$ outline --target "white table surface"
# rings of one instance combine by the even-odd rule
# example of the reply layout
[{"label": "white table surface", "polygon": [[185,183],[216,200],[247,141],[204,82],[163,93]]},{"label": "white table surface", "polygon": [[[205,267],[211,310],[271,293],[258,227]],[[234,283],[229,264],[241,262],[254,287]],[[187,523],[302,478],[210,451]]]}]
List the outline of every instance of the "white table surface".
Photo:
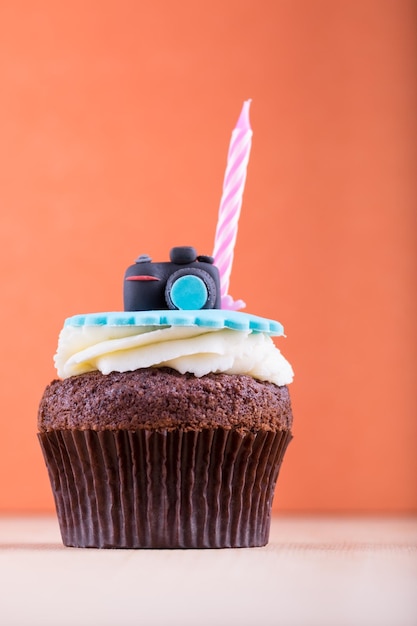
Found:
[{"label": "white table surface", "polygon": [[214,550],[160,551],[106,550],[63,548],[55,517],[4,517],[0,518],[0,626],[108,626],[140,625],[145,626],[313,626],[417,626],[417,518],[353,518],[277,517],[273,520],[269,545],[264,548]]}]

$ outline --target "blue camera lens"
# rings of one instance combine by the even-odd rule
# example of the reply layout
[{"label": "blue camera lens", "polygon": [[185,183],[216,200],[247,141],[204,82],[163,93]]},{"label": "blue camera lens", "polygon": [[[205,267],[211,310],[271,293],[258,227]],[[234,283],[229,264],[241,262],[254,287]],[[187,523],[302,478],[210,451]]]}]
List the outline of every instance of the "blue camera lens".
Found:
[{"label": "blue camera lens", "polygon": [[173,284],[170,293],[170,299],[175,307],[181,310],[195,310],[203,308],[207,301],[208,295],[208,291],[204,281],[197,276],[190,274],[179,277]]}]

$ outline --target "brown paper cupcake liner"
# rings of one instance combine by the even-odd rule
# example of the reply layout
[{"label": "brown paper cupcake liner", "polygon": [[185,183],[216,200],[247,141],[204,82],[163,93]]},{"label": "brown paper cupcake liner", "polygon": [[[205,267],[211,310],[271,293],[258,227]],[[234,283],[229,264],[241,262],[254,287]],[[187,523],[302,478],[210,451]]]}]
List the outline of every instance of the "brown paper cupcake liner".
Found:
[{"label": "brown paper cupcake liner", "polygon": [[292,437],[290,433],[261,431],[242,435],[235,431],[220,429],[198,431],[79,431],[61,430],[38,435],[48,470],[64,545],[78,547],[115,548],[211,548],[263,546],[268,543],[273,495],[280,466],[287,446]]}]

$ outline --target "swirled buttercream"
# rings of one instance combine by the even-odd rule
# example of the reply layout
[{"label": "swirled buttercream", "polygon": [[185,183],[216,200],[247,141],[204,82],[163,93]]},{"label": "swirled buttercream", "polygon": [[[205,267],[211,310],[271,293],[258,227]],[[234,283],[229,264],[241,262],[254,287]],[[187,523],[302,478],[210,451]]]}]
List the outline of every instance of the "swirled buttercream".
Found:
[{"label": "swirled buttercream", "polygon": [[57,352],[54,359],[58,374],[62,379],[95,370],[107,375],[112,371],[124,372],[147,367],[170,367],[182,373],[190,372],[199,377],[210,373],[247,374],[259,380],[272,382],[279,386],[289,384],[293,378],[293,372],[291,366],[267,334],[248,330],[242,331],[227,329],[211,329],[193,326],[150,327],[140,326],[64,326],[59,337]]}]

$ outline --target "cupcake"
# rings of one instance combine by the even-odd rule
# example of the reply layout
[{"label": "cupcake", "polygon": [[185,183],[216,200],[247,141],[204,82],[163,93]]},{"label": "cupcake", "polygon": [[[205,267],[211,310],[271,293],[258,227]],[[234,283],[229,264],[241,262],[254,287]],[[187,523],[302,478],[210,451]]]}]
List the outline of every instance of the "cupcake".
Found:
[{"label": "cupcake", "polygon": [[58,377],[47,386],[39,406],[38,435],[51,482],[63,542],[66,546],[103,548],[214,548],[263,546],[268,542],[273,498],[279,470],[292,433],[292,414],[288,386],[293,377],[292,369],[271,338],[284,335],[281,323],[235,310],[245,305],[227,295],[238,204],[233,201],[233,216],[230,221],[228,177],[242,190],[251,134],[246,101],[232,138],[230,153],[231,166],[227,170],[213,257],[198,256],[194,247],[182,246],[171,249],[169,261],[155,263],[144,253],[126,271],[124,279],[124,311],[93,313],[67,318],[60,334],[55,360]]}]

